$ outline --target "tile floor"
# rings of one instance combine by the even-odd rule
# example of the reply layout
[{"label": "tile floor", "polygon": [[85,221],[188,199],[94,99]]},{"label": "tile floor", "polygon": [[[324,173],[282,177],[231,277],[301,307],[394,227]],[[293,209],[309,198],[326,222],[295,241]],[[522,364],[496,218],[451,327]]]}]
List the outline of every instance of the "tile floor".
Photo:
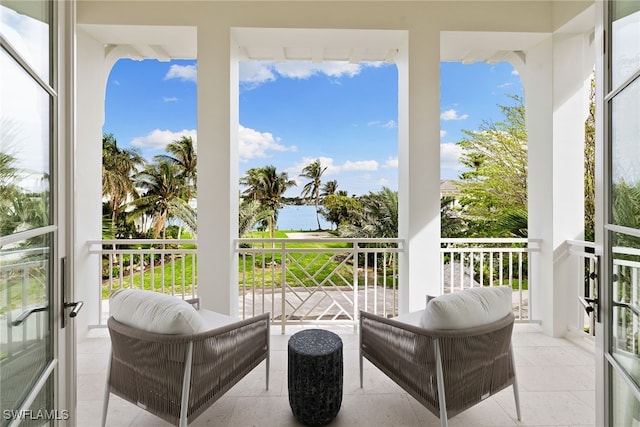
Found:
[{"label": "tile floor", "polygon": [[[513,337],[523,419],[520,423],[516,419],[512,388],[510,387],[450,420],[449,426],[595,426],[595,368],[592,342],[584,338],[568,340],[547,337],[536,324],[516,324]],[[439,426],[439,420],[365,360],[364,387],[359,388],[358,349],[358,336],[351,327],[331,327],[343,339],[344,371],[343,399],[340,412],[330,426],[368,427],[385,426]],[[242,380],[195,421],[190,426],[250,427],[255,426],[299,426],[289,407],[287,391],[287,340],[297,329],[293,328],[284,335],[279,334],[279,328],[272,328],[270,388],[266,391],[264,362]],[[109,343],[107,329],[91,330],[90,336],[78,343],[78,427],[100,426]],[[107,424],[112,427],[145,426],[161,427],[169,424],[131,404],[111,395]]]}]

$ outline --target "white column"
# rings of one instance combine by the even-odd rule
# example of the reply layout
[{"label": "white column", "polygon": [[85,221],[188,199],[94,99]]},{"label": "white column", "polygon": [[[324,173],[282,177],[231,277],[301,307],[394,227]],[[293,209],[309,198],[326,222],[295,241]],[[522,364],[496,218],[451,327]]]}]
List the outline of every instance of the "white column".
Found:
[{"label": "white column", "polygon": [[440,263],[439,259],[440,237],[440,156],[439,117],[440,113],[439,96],[440,44],[438,31],[425,29],[410,30],[407,55],[402,49],[398,56],[399,82],[399,146],[398,150],[399,184],[399,237],[405,239],[405,252],[400,258],[400,281],[399,311],[403,313],[424,308],[426,294],[439,295]]},{"label": "white column", "polygon": [[101,169],[102,159],[102,130],[105,115],[104,104],[107,77],[113,64],[113,60],[106,60],[103,44],[94,39],[79,27],[77,31],[76,85],[76,137],[75,150],[74,239],[74,274],[73,281],[75,285],[76,299],[84,301],[84,307],[81,313],[75,320],[79,338],[85,335],[89,325],[99,324],[99,305],[101,300],[100,255],[89,255],[87,241],[101,239],[102,195]]},{"label": "white column", "polygon": [[198,290],[202,307],[226,314],[235,315],[238,310],[237,264],[233,249],[233,239],[237,238],[238,222],[238,136],[238,91],[237,60],[231,53],[230,27],[212,24],[198,27],[198,136],[197,140],[198,160]]},{"label": "white column", "polygon": [[[566,255],[566,240],[584,240],[584,124],[588,114],[589,101],[590,78],[594,65],[594,53],[587,35],[555,34],[554,39],[553,59],[554,63],[554,243],[554,248],[562,248]],[[583,310],[577,299],[579,288],[584,285],[580,271],[580,258],[573,256],[562,258],[559,250],[555,249],[554,268],[555,299],[554,314],[557,325],[554,329],[554,335],[563,335],[567,330],[582,326],[576,323]]]},{"label": "white column", "polygon": [[584,225],[584,123],[588,110],[589,62],[593,63],[587,47],[588,41],[583,35],[550,35],[548,39],[526,53],[526,65],[519,68],[525,91],[526,119],[528,135],[529,171],[529,237],[542,239],[541,251],[531,255],[530,290],[530,318],[541,322],[545,333],[555,336],[564,336],[570,325],[574,325],[578,311],[577,290],[580,285],[577,260],[569,256],[566,240],[583,238]]}]

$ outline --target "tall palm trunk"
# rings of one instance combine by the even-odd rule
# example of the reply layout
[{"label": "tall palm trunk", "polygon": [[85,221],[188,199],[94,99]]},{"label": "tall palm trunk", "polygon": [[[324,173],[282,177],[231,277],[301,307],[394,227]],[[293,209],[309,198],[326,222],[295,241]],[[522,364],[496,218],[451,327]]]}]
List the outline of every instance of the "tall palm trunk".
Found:
[{"label": "tall palm trunk", "polygon": [[318,228],[318,230],[321,230],[321,227],[319,219],[319,207],[318,209],[319,203],[319,194],[320,193],[316,192],[315,202],[316,216]]}]

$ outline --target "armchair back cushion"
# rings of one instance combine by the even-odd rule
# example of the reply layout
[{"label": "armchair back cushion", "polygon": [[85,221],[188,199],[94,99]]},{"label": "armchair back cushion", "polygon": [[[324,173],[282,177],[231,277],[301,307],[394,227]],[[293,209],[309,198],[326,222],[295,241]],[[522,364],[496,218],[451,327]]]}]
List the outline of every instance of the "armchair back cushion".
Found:
[{"label": "armchair back cushion", "polygon": [[172,296],[149,291],[127,289],[116,292],[110,299],[110,312],[114,319],[128,326],[150,332],[162,334],[193,334],[207,329],[205,322],[192,305],[187,302]]},{"label": "armchair back cushion", "polygon": [[512,289],[508,286],[498,286],[494,287],[480,287],[467,289],[463,291],[447,294],[431,299],[422,314],[420,323],[422,327],[433,330],[452,330],[469,328],[489,324],[499,320],[503,318],[512,311]]}]

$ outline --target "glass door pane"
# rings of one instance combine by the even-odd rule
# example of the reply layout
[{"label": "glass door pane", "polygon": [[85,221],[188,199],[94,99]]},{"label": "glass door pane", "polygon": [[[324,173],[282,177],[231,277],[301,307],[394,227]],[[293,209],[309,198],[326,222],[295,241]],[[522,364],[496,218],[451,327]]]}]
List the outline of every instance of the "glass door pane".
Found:
[{"label": "glass door pane", "polygon": [[608,363],[609,383],[605,385],[605,405],[608,405],[608,421],[615,426],[640,426],[640,310],[640,50],[640,0],[625,0],[608,2],[608,32],[611,40],[607,50],[609,68],[605,95],[607,120],[605,132],[609,175],[605,177],[609,196],[607,203],[608,218],[605,225],[609,230],[607,240],[608,289],[603,296],[608,307],[607,320],[605,359]]},{"label": "glass door pane", "polygon": [[54,351],[57,334],[54,328],[60,313],[55,304],[59,304],[55,298],[59,284],[57,278],[57,229],[53,212],[52,182],[55,177],[52,157],[56,146],[55,108],[57,96],[51,76],[54,43],[51,18],[52,2],[47,0],[17,1],[0,0],[0,408],[2,412],[0,426],[10,425],[17,419],[21,425],[51,425],[59,415],[54,411],[57,357]]},{"label": "glass door pane", "polygon": [[49,0],[10,1],[0,0],[0,33],[4,39],[8,41],[18,53],[40,77],[44,81],[50,84],[50,70],[51,66],[50,53],[50,35],[51,9]]},{"label": "glass door pane", "polygon": [[[3,414],[1,425],[8,425],[14,416],[7,417],[5,411],[18,411],[25,398],[48,367],[53,358],[52,339],[52,311],[50,305],[51,299],[51,246],[53,233],[4,245],[0,250],[0,309],[3,313],[0,318],[0,398]],[[52,396],[40,398],[48,401],[48,408],[52,408]]]},{"label": "glass door pane", "polygon": [[51,176],[50,153],[51,135],[51,96],[16,63],[5,50],[0,48],[0,126],[0,236],[5,236],[52,224],[50,182]]},{"label": "glass door pane", "polygon": [[640,68],[640,1],[637,0],[611,1],[611,15],[612,21],[610,34],[611,34],[611,85],[614,89],[633,76]]}]

